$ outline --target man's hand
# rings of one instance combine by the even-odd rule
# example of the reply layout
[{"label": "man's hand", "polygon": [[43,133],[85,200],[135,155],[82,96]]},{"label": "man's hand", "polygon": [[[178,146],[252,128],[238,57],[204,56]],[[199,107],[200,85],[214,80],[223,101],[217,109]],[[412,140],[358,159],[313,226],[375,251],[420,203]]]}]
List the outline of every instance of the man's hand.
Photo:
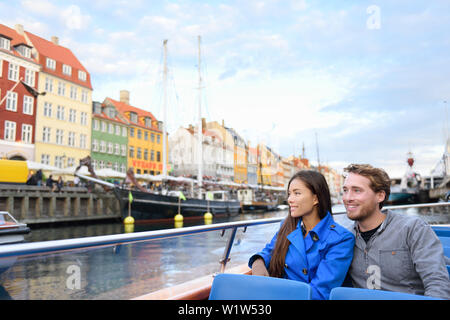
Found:
[{"label": "man's hand", "polygon": [[267,268],[265,267],[265,263],[263,259],[259,258],[255,260],[252,265],[252,275],[265,276],[269,276],[269,274]]}]

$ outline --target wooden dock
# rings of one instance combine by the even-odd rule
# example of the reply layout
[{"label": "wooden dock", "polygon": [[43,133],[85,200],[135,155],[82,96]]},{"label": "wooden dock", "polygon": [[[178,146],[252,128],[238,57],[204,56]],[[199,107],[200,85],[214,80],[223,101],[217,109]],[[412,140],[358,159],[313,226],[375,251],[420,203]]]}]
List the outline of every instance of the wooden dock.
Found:
[{"label": "wooden dock", "polygon": [[121,217],[120,206],[118,201],[112,192],[106,193],[102,190],[97,190],[90,193],[87,188],[81,187],[65,187],[59,192],[52,192],[50,188],[42,186],[14,185],[0,184],[0,211],[8,211],[17,220],[23,223],[30,224],[36,224],[104,219],[112,219]]}]

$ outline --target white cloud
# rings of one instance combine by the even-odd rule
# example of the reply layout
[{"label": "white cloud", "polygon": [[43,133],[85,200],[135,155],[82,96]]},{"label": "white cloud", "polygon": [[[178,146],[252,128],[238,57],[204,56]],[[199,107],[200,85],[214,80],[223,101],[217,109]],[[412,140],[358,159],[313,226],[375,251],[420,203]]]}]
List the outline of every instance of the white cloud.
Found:
[{"label": "white cloud", "polygon": [[79,7],[75,5],[71,5],[62,11],[61,15],[66,27],[71,30],[78,30],[87,29],[91,18],[89,15],[83,15],[80,8]]}]

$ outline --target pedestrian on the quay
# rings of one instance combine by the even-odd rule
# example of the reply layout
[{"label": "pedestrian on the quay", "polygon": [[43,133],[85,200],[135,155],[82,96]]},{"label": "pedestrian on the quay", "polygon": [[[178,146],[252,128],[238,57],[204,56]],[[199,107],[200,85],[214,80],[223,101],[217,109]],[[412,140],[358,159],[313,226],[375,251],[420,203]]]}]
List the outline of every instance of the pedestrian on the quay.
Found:
[{"label": "pedestrian on the quay", "polygon": [[289,214],[283,222],[280,229],[262,251],[252,256],[248,263],[253,275],[257,275],[284,278],[301,281],[310,284],[312,291],[312,299],[328,299],[331,289],[342,285],[353,257],[354,237],[352,233],[334,221],[332,215],[330,192],[325,178],[321,173],[310,170],[301,170],[292,177],[288,185],[288,194]]},{"label": "pedestrian on the quay", "polygon": [[54,186],[52,191],[54,191],[61,192],[62,188],[63,188],[64,184],[63,180],[61,176],[59,176],[58,180]]},{"label": "pedestrian on the quay", "polygon": [[419,217],[396,213],[389,210],[381,211],[390,194],[390,180],[388,174],[382,169],[376,168],[366,164],[352,164],[343,170],[347,173],[343,188],[343,201],[346,208],[348,218],[355,221],[353,231],[355,238],[354,256],[349,272],[354,287],[395,291],[441,298],[450,299],[450,284],[448,272],[446,266],[441,242],[430,226]]},{"label": "pedestrian on the quay", "polygon": [[54,183],[56,183],[55,179],[54,181],[51,174],[47,179],[46,182],[46,186],[51,188],[53,192],[53,187]]}]

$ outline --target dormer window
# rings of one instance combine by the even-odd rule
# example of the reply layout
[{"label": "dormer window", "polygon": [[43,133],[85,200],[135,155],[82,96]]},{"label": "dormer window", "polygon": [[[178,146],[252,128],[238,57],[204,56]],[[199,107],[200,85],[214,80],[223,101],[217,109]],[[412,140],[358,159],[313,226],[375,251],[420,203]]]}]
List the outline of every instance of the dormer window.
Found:
[{"label": "dormer window", "polygon": [[108,117],[114,119],[116,116],[116,110],[114,108],[110,107],[107,109],[107,113]]},{"label": "dormer window", "polygon": [[47,58],[46,61],[46,67],[50,69],[55,70],[56,68],[56,61],[50,58]]},{"label": "dormer window", "polygon": [[151,128],[152,126],[152,119],[149,117],[145,117],[145,126]]},{"label": "dormer window", "polygon": [[64,64],[63,65],[63,69],[62,67],[63,74],[70,76],[71,76],[72,72],[72,67],[68,65]]},{"label": "dormer window", "polygon": [[135,123],[139,122],[138,121],[138,117],[137,113],[133,112],[130,112],[130,120]]},{"label": "dormer window", "polygon": [[6,38],[2,36],[0,36],[0,49],[4,49],[9,51],[10,49],[10,39]]},{"label": "dormer window", "polygon": [[22,44],[22,45],[17,46],[17,51],[23,56],[27,58],[31,58],[31,49],[27,46]]},{"label": "dormer window", "polygon": [[79,80],[86,81],[87,77],[86,72],[79,70],[78,75]]}]

